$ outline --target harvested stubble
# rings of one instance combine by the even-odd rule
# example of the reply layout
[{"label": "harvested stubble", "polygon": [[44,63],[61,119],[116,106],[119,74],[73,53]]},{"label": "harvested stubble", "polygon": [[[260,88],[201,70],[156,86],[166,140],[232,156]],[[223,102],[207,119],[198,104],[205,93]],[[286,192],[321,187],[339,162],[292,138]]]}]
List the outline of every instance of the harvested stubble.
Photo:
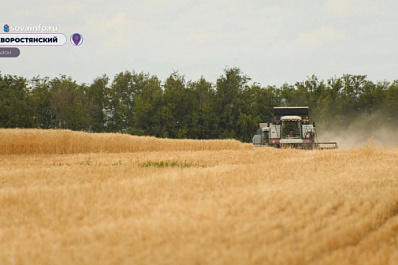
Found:
[{"label": "harvested stubble", "polygon": [[242,144],[234,150],[168,150],[114,153],[47,154],[22,154],[0,155],[0,264],[253,264],[349,264],[373,265],[396,264],[398,257],[398,148],[377,148],[371,145],[355,149],[319,151],[279,150],[268,148],[249,148]]}]

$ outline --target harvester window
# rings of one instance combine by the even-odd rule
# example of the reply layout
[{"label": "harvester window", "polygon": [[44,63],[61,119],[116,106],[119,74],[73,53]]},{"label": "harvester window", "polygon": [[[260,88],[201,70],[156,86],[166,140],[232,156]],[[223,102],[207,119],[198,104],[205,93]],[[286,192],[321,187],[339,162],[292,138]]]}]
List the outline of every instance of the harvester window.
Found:
[{"label": "harvester window", "polygon": [[300,122],[298,121],[283,121],[282,126],[283,135],[282,136],[283,139],[296,138],[300,138]]},{"label": "harvester window", "polygon": [[264,131],[262,132],[262,136],[263,144],[270,142],[269,141],[269,131]]}]

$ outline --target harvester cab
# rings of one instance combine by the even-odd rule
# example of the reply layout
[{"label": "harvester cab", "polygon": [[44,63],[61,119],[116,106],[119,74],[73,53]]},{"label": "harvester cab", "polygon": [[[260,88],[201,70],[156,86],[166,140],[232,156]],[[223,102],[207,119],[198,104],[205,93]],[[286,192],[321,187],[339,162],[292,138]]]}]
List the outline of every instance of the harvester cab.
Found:
[{"label": "harvester cab", "polygon": [[315,123],[311,123],[309,117],[309,107],[274,107],[274,117],[272,123],[261,123],[256,135],[253,138],[253,144],[256,146],[268,146],[280,148],[284,148],[288,147],[304,149],[335,149],[338,147],[336,142],[317,142],[316,135]]}]

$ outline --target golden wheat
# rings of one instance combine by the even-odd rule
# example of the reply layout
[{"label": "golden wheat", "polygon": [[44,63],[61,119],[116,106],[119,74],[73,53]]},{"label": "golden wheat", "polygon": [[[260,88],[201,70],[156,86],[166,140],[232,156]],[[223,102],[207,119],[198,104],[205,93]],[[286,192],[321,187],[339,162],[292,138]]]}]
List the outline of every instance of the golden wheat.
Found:
[{"label": "golden wheat", "polygon": [[141,137],[122,134],[94,134],[64,130],[12,129],[0,129],[0,154],[72,154],[76,153],[127,152],[158,151],[204,150],[222,150],[227,149],[231,150],[242,149],[249,149],[252,147],[248,144],[244,145],[236,140],[178,140],[160,139],[153,137]]},{"label": "golden wheat", "polygon": [[0,260],[0,264],[365,264],[396,264],[398,257],[398,148],[377,148],[371,145],[356,149],[319,151],[283,150],[268,148],[256,148],[234,141],[165,140],[118,135],[77,133],[68,131],[14,130],[0,130]]}]

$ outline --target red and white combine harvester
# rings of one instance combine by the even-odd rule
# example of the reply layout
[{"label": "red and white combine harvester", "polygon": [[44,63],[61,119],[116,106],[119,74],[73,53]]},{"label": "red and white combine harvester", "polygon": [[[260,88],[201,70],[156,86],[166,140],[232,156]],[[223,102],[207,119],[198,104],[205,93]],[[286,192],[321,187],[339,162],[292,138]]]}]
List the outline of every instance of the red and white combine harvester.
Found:
[{"label": "red and white combine harvester", "polygon": [[309,107],[274,107],[274,117],[272,123],[261,123],[256,135],[252,139],[254,146],[267,146],[279,148],[284,148],[315,149],[334,149],[338,148],[337,142],[317,142],[317,137],[315,125],[315,122],[311,122],[309,118]]}]

